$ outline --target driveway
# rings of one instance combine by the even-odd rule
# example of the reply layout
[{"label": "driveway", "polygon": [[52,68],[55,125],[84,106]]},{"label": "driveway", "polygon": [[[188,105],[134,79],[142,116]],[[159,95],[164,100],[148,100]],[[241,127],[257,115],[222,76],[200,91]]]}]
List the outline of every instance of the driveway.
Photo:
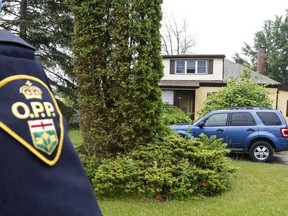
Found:
[{"label": "driveway", "polygon": [[[270,163],[280,164],[287,165],[288,165],[288,151],[284,152],[278,153],[274,153],[274,156],[271,162]],[[234,153],[230,153],[230,157],[233,159],[238,160],[244,160],[251,161],[251,159],[250,159],[248,154]]]},{"label": "driveway", "polygon": [[284,153],[279,153],[281,154],[275,153],[272,161],[270,162],[278,164],[288,165],[288,153],[286,152]]}]

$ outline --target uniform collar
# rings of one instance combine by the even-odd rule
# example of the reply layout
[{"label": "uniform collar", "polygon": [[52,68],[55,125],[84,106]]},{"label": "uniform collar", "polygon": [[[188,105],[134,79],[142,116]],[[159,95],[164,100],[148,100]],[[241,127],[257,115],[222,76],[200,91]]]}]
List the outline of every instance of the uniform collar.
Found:
[{"label": "uniform collar", "polygon": [[24,40],[21,38],[4,29],[1,26],[0,29],[0,44],[1,42],[8,43],[15,43],[29,48],[35,50],[33,46],[32,46]]}]

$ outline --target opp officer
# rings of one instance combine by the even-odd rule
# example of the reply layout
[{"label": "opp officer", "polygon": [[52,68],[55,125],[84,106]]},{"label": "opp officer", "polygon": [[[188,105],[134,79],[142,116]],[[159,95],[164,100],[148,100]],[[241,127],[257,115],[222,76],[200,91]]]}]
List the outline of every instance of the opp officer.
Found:
[{"label": "opp officer", "polygon": [[34,48],[24,40],[3,29],[0,29],[0,144],[0,215],[7,216],[21,215],[30,216],[98,216],[102,215],[91,187],[79,158],[72,145],[67,133],[67,127],[57,104],[50,90],[47,78],[40,64],[35,59]]}]

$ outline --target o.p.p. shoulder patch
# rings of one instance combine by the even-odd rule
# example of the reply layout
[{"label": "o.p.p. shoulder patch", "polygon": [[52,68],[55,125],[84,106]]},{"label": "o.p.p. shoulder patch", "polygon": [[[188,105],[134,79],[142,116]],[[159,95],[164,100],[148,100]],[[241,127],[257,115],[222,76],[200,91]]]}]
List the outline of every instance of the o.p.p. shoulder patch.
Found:
[{"label": "o.p.p. shoulder patch", "polygon": [[1,105],[0,114],[0,127],[43,162],[51,166],[55,165],[59,159],[61,154],[63,143],[64,133],[63,118],[55,99],[52,94],[48,86],[41,80],[35,77],[24,75],[17,75],[6,78],[0,82],[0,101]]}]

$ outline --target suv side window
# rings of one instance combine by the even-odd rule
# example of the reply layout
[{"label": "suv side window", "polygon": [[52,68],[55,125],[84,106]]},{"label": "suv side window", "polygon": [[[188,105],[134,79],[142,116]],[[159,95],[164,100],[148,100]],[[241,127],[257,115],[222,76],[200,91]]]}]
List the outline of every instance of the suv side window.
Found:
[{"label": "suv side window", "polygon": [[256,125],[256,123],[252,115],[251,114],[247,112],[243,112],[243,113],[238,112],[236,113],[231,113],[231,124],[229,125],[234,126],[251,126]]},{"label": "suv side window", "polygon": [[218,113],[220,114],[215,114],[211,116],[205,120],[205,125],[206,127],[221,126],[226,126],[228,114],[226,113]]},{"label": "suv side window", "polygon": [[280,120],[278,115],[274,112],[257,112],[257,114],[263,123],[263,124],[268,126],[268,125],[272,126],[273,125],[282,125],[281,120]]}]

